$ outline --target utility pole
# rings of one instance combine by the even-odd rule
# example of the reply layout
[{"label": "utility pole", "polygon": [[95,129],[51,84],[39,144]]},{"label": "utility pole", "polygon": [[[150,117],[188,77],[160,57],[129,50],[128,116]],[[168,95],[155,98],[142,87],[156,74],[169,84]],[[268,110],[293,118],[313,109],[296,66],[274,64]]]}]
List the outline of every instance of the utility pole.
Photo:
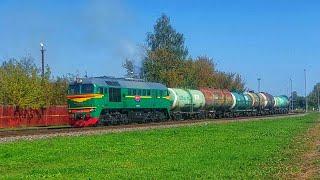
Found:
[{"label": "utility pole", "polygon": [[260,84],[261,78],[256,79],[258,80],[258,94],[260,91]]},{"label": "utility pole", "polygon": [[292,112],[293,110],[293,97],[292,84],[292,80],[290,77],[290,89],[291,99],[291,103],[290,104],[291,108],[290,108]]},{"label": "utility pole", "polygon": [[304,73],[305,85],[305,111],[307,114],[308,110],[308,106],[307,91],[307,85],[306,78],[307,80],[306,73],[306,69],[304,69]]},{"label": "utility pole", "polygon": [[44,48],[44,44],[42,43],[40,43],[41,49],[40,49],[42,57],[41,59],[42,67],[42,73],[41,76],[42,74],[42,79],[44,79],[44,53],[45,49]]}]

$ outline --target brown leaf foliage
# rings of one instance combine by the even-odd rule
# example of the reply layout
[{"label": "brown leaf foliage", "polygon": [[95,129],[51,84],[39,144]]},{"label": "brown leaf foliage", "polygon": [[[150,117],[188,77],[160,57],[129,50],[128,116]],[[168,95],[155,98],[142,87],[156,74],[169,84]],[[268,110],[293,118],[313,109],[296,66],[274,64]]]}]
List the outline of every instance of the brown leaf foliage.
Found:
[{"label": "brown leaf foliage", "polygon": [[191,88],[208,87],[240,91],[244,91],[245,82],[239,74],[233,73],[227,73],[218,71],[215,69],[215,65],[213,59],[206,56],[200,56],[195,59],[191,59],[185,60],[177,59],[175,55],[166,49],[157,49],[157,50],[149,52],[147,57],[144,62],[143,67],[145,78],[150,81],[158,82],[163,83],[169,87]]}]

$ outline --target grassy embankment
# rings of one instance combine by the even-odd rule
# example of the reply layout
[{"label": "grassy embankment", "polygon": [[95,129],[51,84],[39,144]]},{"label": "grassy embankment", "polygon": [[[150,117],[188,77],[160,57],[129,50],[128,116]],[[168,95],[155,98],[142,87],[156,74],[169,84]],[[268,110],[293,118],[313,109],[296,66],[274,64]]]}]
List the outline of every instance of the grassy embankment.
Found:
[{"label": "grassy embankment", "polygon": [[68,178],[140,178],[160,178],[164,179],[171,178],[269,178],[290,171],[297,171],[298,167],[287,165],[294,161],[298,150],[301,145],[295,146],[295,137],[307,131],[307,129],[315,125],[319,118],[318,114],[311,114],[306,116],[277,119],[264,121],[238,122],[222,124],[211,124],[165,129],[117,133],[102,135],[75,137],[62,137],[43,140],[14,142],[0,145],[0,178],[41,178],[45,177]]}]

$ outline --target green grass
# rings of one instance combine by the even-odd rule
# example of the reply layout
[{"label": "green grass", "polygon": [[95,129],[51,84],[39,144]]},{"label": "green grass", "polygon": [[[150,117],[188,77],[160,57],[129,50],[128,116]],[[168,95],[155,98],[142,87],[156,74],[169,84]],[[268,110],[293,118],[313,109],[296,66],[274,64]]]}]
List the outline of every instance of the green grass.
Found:
[{"label": "green grass", "polygon": [[289,163],[291,156],[287,148],[292,146],[294,137],[310,128],[318,118],[318,114],[311,114],[304,117],[285,118],[265,121],[239,122],[224,124],[210,124],[176,128],[129,132],[117,133],[102,135],[74,137],[62,137],[43,140],[14,142],[0,145],[0,178],[42,178],[46,177],[53,178],[81,178],[86,179],[91,178],[95,179],[108,178],[133,178],[137,179],[144,178],[178,179],[211,178],[268,178],[284,170],[278,164]]}]

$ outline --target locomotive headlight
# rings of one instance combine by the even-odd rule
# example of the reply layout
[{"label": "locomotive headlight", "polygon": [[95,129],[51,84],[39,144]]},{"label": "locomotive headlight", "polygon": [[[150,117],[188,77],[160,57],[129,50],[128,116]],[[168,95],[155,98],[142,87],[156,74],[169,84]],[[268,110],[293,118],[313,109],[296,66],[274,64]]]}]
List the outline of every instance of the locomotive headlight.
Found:
[{"label": "locomotive headlight", "polygon": [[82,83],[82,79],[78,78],[76,80],[77,83]]}]

